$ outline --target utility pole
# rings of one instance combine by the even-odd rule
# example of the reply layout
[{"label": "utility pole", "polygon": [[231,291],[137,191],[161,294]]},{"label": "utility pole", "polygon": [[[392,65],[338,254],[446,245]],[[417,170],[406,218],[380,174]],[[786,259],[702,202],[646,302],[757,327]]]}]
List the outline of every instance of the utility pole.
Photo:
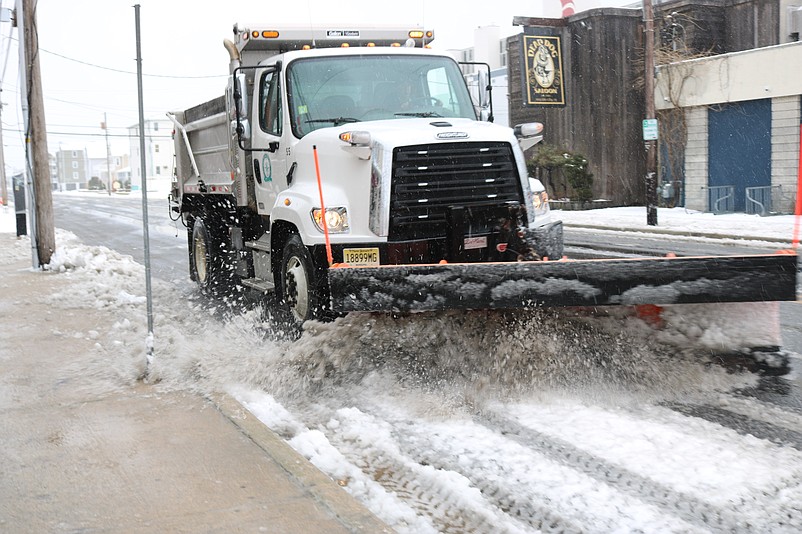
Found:
[{"label": "utility pole", "polygon": [[35,13],[36,0],[17,0],[17,21],[19,25],[21,10],[22,16],[21,41],[25,45],[21,47],[23,80],[21,91],[26,138],[26,174],[32,177],[34,209],[29,214],[32,222],[31,235],[35,269],[48,264],[55,249],[55,236],[52,203],[52,190],[46,136],[46,130],[39,58],[38,38]]},{"label": "utility pole", "polygon": [[[645,94],[646,121],[655,121],[654,80],[654,56],[655,38],[653,9],[651,0],[643,0],[643,12],[645,27],[645,70],[644,74],[645,82],[644,86]],[[644,128],[644,141],[646,153],[646,173],[645,186],[646,190],[647,226],[657,226],[657,136],[645,136],[646,128]]]},{"label": "utility pole", "polygon": [[105,132],[105,136],[107,152],[106,158],[107,160],[107,183],[108,195],[111,196],[112,192],[112,180],[110,168],[110,161],[111,157],[109,139],[107,117],[107,115],[104,111],[104,120],[102,124],[102,128]]}]

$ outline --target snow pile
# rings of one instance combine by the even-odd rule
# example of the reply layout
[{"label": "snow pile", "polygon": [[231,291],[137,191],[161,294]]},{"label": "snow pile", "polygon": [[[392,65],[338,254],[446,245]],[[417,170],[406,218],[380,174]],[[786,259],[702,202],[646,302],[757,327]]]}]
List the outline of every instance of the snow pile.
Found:
[{"label": "snow pile", "polygon": [[739,213],[716,214],[691,210],[684,208],[658,208],[658,226],[654,227],[646,225],[646,207],[621,207],[595,210],[576,211],[556,210],[552,212],[553,216],[567,224],[585,225],[608,228],[649,231],[655,229],[659,231],[666,230],[681,233],[693,233],[744,238],[783,240],[790,243],[792,239],[794,226],[796,219],[795,215],[780,215],[764,217]]}]

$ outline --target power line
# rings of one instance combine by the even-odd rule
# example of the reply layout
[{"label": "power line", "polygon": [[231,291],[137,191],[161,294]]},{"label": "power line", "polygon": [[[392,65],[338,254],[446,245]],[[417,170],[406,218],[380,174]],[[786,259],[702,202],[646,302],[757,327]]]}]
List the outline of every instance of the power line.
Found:
[{"label": "power line", "polygon": [[[103,70],[125,74],[136,75],[136,72],[129,71],[122,69],[104,66],[73,58],[40,47],[39,51],[70,61],[87,66]],[[167,75],[159,74],[143,74],[143,76],[155,78],[182,79],[204,79],[225,78],[227,75],[210,75],[188,76]],[[17,40],[12,35],[11,40]]]},{"label": "power line", "polygon": [[[60,132],[48,131],[47,134],[50,135],[78,136],[85,137],[105,137],[105,134],[95,133],[65,132]],[[172,139],[172,135],[146,135],[147,138],[160,139]],[[133,138],[138,137],[138,135],[124,134],[109,134],[109,137]],[[22,133],[22,129],[2,128],[3,131],[18,133]]]}]

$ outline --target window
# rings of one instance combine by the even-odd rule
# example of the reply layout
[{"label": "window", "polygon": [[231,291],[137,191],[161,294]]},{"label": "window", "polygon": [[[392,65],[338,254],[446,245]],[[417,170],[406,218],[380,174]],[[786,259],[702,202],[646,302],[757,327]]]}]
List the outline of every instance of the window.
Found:
[{"label": "window", "polygon": [[302,58],[290,63],[287,67],[285,76],[289,123],[295,136],[300,138],[314,130],[352,122],[419,117],[462,117],[475,119],[475,113],[458,66],[451,58],[410,55],[388,55],[373,54],[367,55]]},{"label": "window", "polygon": [[279,82],[280,75],[278,71],[268,71],[262,77],[260,85],[260,125],[263,131],[273,135],[280,136],[282,131],[281,104],[281,96]]},{"label": "window", "polygon": [[155,173],[156,175],[160,175],[161,173],[161,168],[160,166],[156,166],[155,169]]},{"label": "window", "polygon": [[160,123],[157,122],[153,123],[153,129],[154,131],[158,131],[159,129],[159,124]]},{"label": "window", "polygon": [[503,40],[499,41],[500,62],[500,66],[502,67],[507,66],[507,55],[506,42]]},{"label": "window", "polygon": [[75,158],[77,157],[77,151],[72,151],[72,157]]},{"label": "window", "polygon": [[154,152],[158,153],[159,151],[159,146],[160,145],[156,144],[154,146]]},{"label": "window", "polygon": [[78,162],[76,161],[72,161],[72,167],[73,169],[77,169],[78,167]]},{"label": "window", "polygon": [[79,173],[76,171],[75,170],[72,174],[73,181],[74,180],[78,180],[79,177]]}]

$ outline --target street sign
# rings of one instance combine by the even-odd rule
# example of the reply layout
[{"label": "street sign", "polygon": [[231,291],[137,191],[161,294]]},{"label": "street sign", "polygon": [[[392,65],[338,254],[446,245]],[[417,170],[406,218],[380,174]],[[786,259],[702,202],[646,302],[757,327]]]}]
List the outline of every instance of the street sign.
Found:
[{"label": "street sign", "polygon": [[644,119],[643,122],[643,137],[644,141],[658,140],[658,123],[657,119]]}]

